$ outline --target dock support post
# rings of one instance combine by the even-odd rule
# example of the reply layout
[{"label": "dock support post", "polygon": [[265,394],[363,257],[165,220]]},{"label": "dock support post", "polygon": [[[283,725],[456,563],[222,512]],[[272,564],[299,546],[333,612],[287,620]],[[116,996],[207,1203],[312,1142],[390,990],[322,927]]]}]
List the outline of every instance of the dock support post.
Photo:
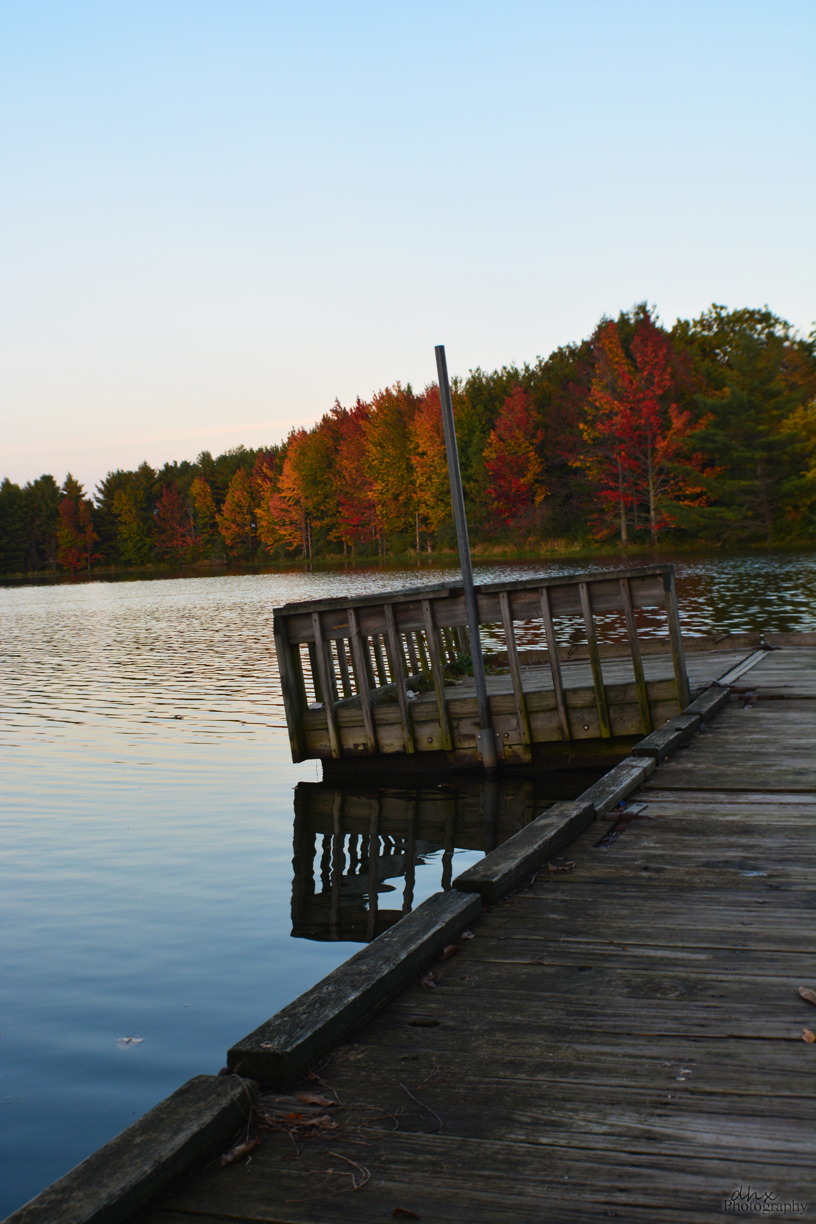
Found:
[{"label": "dock support post", "polygon": [[462,575],[479,716],[479,747],[484,768],[494,770],[498,761],[480,640],[478,607],[473,578],[465,509],[450,389],[444,345],[437,345],[435,349],[441,405],[453,506]]}]

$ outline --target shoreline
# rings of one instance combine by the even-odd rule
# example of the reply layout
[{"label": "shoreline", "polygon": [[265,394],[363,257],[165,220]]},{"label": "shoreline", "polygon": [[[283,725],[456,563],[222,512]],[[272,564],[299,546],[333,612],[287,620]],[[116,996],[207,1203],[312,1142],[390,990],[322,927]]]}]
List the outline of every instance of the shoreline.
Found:
[{"label": "shoreline", "polygon": [[[411,567],[421,570],[458,568],[458,552],[452,550],[417,555],[416,550],[382,557],[344,557],[340,554],[312,559],[296,558],[250,562],[245,561],[219,562],[200,561],[179,565],[160,561],[143,567],[117,566],[96,566],[91,572],[43,571],[0,573],[0,586],[83,584],[91,582],[237,576],[292,572],[328,572],[340,570],[398,570]],[[702,556],[760,556],[773,553],[816,552],[816,541],[743,544],[727,547],[716,541],[692,543],[667,543],[656,548],[644,545],[610,548],[577,545],[572,549],[525,549],[475,546],[472,552],[474,564],[573,561],[577,559],[612,560],[649,557],[656,560],[665,555]]]}]

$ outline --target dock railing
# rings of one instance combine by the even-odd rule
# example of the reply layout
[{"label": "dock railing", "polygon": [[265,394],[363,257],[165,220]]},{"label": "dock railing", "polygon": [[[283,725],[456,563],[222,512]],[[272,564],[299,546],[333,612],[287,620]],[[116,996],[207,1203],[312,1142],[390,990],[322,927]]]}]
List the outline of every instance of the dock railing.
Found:
[{"label": "dock railing", "polygon": [[[383,593],[289,604],[274,610],[274,635],[293,761],[314,757],[376,756],[384,751],[418,752],[414,696],[420,691],[434,689],[439,734],[426,738],[433,749],[451,753],[456,746],[448,691],[453,676],[465,674],[471,655],[463,590],[456,582]],[[689,693],[672,565],[658,565],[639,568],[477,585],[479,626],[502,626],[518,730],[525,746],[533,743],[528,696],[524,686],[515,626],[518,622],[541,621],[561,740],[573,739],[561,663],[566,651],[557,644],[554,621],[561,616],[578,616],[584,632],[583,652],[590,664],[600,739],[612,738],[613,726],[603,673],[596,617],[600,613],[622,612],[633,673],[642,735],[654,729],[635,613],[637,609],[664,609],[663,637],[669,643],[678,708],[688,705]],[[384,747],[378,735],[376,706],[397,699],[400,744]],[[307,741],[307,727],[319,725],[327,734],[326,751],[317,751]],[[344,742],[340,724],[353,716],[360,724],[352,745]]]}]

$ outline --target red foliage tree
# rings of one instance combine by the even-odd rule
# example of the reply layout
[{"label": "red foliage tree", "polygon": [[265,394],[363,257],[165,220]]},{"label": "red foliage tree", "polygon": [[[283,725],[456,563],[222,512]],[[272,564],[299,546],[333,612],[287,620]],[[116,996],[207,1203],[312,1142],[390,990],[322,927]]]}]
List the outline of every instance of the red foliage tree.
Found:
[{"label": "red foliage tree", "polygon": [[547,490],[537,481],[542,465],[536,449],[545,436],[543,430],[536,427],[531,399],[521,386],[516,386],[504,402],[484,451],[484,464],[489,477],[487,496],[495,512],[509,524],[535,502],[540,501]]},{"label": "red foliage tree", "polygon": [[195,541],[194,524],[190,505],[181,495],[175,483],[164,487],[156,508],[156,541],[162,551],[175,553],[180,558],[191,548]]},{"label": "red foliage tree", "polygon": [[621,542],[627,544],[629,518],[637,522],[639,508],[646,511],[652,543],[656,544],[659,530],[673,521],[670,504],[699,502],[704,492],[694,481],[694,473],[700,469],[700,458],[689,453],[689,437],[702,426],[693,424],[690,414],[669,399],[674,386],[674,355],[670,339],[656,327],[647,312],[638,322],[631,345],[632,359],[626,356],[615,322],[603,323],[594,340],[595,369],[584,420],[580,424],[583,445],[576,460],[589,475],[602,508],[595,521],[599,534],[606,533],[610,511],[619,518]]},{"label": "red foliage tree", "polygon": [[352,409],[344,409],[337,402],[332,412],[336,424],[337,438],[336,489],[338,512],[338,534],[343,541],[351,545],[372,539],[376,528],[376,508],[372,494],[372,485],[366,463],[366,427],[371,415],[371,407],[358,397]]}]

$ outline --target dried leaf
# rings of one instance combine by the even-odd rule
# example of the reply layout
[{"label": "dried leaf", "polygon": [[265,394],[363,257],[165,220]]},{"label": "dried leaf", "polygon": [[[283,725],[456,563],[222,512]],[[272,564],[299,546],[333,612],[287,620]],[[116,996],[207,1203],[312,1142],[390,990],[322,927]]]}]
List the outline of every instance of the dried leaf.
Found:
[{"label": "dried leaf", "polygon": [[236,1146],[220,1158],[220,1163],[222,1167],[241,1159],[253,1150],[260,1145],[260,1139],[256,1137],[242,1144]]},{"label": "dried leaf", "polygon": [[441,956],[442,961],[446,960],[456,953],[459,949],[457,944],[449,944],[444,949]]},{"label": "dried leaf", "polygon": [[116,1044],[118,1048],[128,1048],[142,1043],[144,1039],[138,1036],[129,1037],[129,1035],[128,1037],[124,1037],[117,1040]]},{"label": "dried leaf", "polygon": [[810,989],[803,987],[799,987],[799,995],[805,1000],[816,1006],[816,992]]},{"label": "dried leaf", "polygon": [[291,1121],[299,1121],[304,1119],[304,1114],[293,1112],[286,1115],[286,1120]]},{"label": "dried leaf", "polygon": [[297,1092],[292,1095],[303,1104],[309,1104],[324,1107],[331,1107],[336,1103],[321,1095],[304,1092]]},{"label": "dried leaf", "polygon": [[421,1216],[410,1210],[398,1207],[392,1211],[392,1218],[397,1219],[403,1218],[404,1219],[412,1219],[417,1220],[421,1219]]},{"label": "dried leaf", "polygon": [[433,972],[429,971],[420,978],[420,986],[426,989],[435,988],[436,984]]},{"label": "dried leaf", "polygon": [[575,861],[570,861],[562,864],[557,864],[551,861],[548,865],[550,873],[572,873],[575,868]]},{"label": "dried leaf", "polygon": [[805,1042],[810,1043],[816,1042],[816,1034],[810,1030],[805,1027],[802,1031],[802,1038]]},{"label": "dried leaf", "polygon": [[466,930],[462,932],[460,938],[463,940],[469,940],[475,938],[474,934],[470,930]]}]

